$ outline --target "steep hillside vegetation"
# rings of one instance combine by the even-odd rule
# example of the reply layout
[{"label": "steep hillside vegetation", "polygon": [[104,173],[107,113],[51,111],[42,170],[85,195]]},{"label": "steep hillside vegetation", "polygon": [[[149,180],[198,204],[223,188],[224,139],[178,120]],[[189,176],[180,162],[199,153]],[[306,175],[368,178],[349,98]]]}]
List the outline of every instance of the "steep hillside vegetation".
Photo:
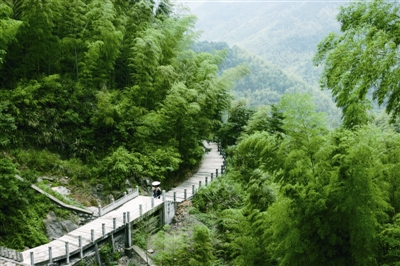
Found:
[{"label": "steep hillside vegetation", "polygon": [[[156,5],[151,1],[90,0],[12,1],[2,0],[0,4],[0,124],[0,244],[19,249],[47,241],[43,234],[43,216],[48,207],[41,208],[35,196],[23,193],[29,183],[41,175],[69,177],[70,185],[79,190],[91,190],[91,186],[101,185],[106,193],[119,193],[131,185],[139,184],[145,179],[157,179],[167,183],[179,179],[197,166],[203,155],[202,141],[211,137],[220,124],[222,112],[229,106],[229,89],[236,79],[247,73],[247,68],[241,67],[219,74],[218,66],[224,59],[223,54],[197,53],[189,48],[197,36],[193,32],[195,17],[174,14],[168,1],[161,1]],[[13,177],[18,173],[27,180],[27,185]],[[87,200],[84,204],[97,204]]]},{"label": "steep hillside vegetation", "polygon": [[340,125],[340,111],[335,105],[329,92],[327,91],[322,91],[319,87],[310,85],[294,75],[288,73],[278,66],[272,64],[258,56],[251,53],[237,46],[229,47],[227,43],[223,42],[196,42],[193,48],[198,51],[208,52],[223,51],[227,53],[226,59],[221,65],[221,71],[239,65],[244,64],[249,67],[250,73],[236,83],[233,92],[235,98],[245,100],[249,106],[254,106],[269,105],[278,103],[283,94],[296,92],[301,93],[310,93],[313,97],[319,111],[327,113],[329,124],[334,127]]}]

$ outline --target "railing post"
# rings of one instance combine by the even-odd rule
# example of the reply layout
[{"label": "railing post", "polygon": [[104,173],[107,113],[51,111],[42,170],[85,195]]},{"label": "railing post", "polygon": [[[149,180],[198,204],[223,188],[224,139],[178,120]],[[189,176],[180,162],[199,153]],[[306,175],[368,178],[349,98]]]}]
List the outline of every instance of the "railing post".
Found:
[{"label": "railing post", "polygon": [[162,201],[165,201],[166,196],[166,192],[164,189],[162,192]]},{"label": "railing post", "polygon": [[142,204],[139,204],[139,215],[141,218],[142,214]]},{"label": "railing post", "polygon": [[152,197],[151,200],[151,207],[153,210],[154,206],[154,197]]},{"label": "railing post", "polygon": [[116,218],[113,218],[113,229],[115,232],[116,228]]},{"label": "railing post", "polygon": [[115,201],[113,197],[112,202],[112,208],[114,211],[115,207]]},{"label": "railing post", "polygon": [[83,258],[82,242],[82,236],[78,236],[79,247],[80,253],[80,258]]},{"label": "railing post", "polygon": [[213,179],[213,173],[211,173],[211,179],[210,177],[212,183]]},{"label": "railing post", "polygon": [[136,187],[136,191],[138,194],[139,196],[139,189],[137,185]]},{"label": "railing post", "polygon": [[202,181],[199,181],[199,190],[201,187]]},{"label": "railing post", "polygon": [[126,212],[123,212],[123,223],[125,226],[126,222]]},{"label": "railing post", "polygon": [[103,216],[102,215],[102,209],[100,204],[98,207],[99,217]]},{"label": "railing post", "polygon": [[221,167],[221,176],[223,174],[224,168],[222,164]]},{"label": "railing post", "polygon": [[30,255],[31,266],[34,266],[34,254],[31,250]]},{"label": "railing post", "polygon": [[205,186],[209,185],[208,184],[208,177],[206,175],[205,180]]},{"label": "railing post", "polygon": [[105,223],[102,223],[102,235],[104,238],[105,234]]},{"label": "railing post", "polygon": [[173,199],[175,203],[176,201],[176,192],[173,193]]},{"label": "railing post", "polygon": [[127,212],[127,216],[126,219],[127,223],[130,223],[130,212]]},{"label": "railing post", "polygon": [[192,185],[192,196],[194,196],[195,192],[195,185]]},{"label": "railing post", "polygon": [[52,248],[50,245],[48,248],[49,258],[49,262],[50,264],[53,263],[52,256]]},{"label": "railing post", "polygon": [[188,199],[187,198],[187,189],[184,189],[184,200]]},{"label": "railing post", "polygon": [[126,190],[124,193],[124,198],[128,197],[127,196]]},{"label": "railing post", "polygon": [[218,169],[216,169],[216,179],[218,176]]},{"label": "railing post", "polygon": [[91,242],[94,242],[94,229],[91,229]]},{"label": "railing post", "polygon": [[131,227],[130,223],[127,223],[125,226],[126,237],[125,235],[126,242],[125,245],[126,248],[130,248],[132,246],[132,242]]},{"label": "railing post", "polygon": [[65,242],[66,256],[66,263],[69,264],[70,263],[69,252],[69,242]]},{"label": "railing post", "polygon": [[112,232],[111,237],[112,251],[114,254],[115,252],[115,244],[114,235]]}]

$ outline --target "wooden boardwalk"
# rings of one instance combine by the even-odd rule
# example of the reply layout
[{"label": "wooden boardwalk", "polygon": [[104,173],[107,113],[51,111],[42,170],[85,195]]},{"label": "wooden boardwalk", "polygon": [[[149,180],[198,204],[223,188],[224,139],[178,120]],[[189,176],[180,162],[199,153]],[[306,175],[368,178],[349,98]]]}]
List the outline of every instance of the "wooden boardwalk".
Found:
[{"label": "wooden boardwalk", "polygon": [[139,196],[131,200],[120,207],[102,216],[59,238],[48,243],[22,252],[24,265],[31,265],[32,257],[35,265],[41,265],[66,259],[78,254],[82,257],[86,250],[93,247],[97,243],[111,236],[113,237],[115,233],[123,229],[126,222],[135,221],[143,215],[150,213],[163,208],[164,204],[163,198],[167,201],[174,201],[174,193],[176,202],[180,202],[184,200],[184,191],[186,188],[186,198],[191,198],[199,186],[199,181],[203,187],[207,179],[207,183],[211,182],[211,173],[216,179],[216,172],[220,173],[223,160],[218,151],[217,144],[213,143],[205,144],[206,147],[212,151],[206,153],[197,173],[187,180],[178,186],[167,192],[160,199],[156,199],[146,196]]},{"label": "wooden boardwalk", "polygon": [[[207,180],[207,184],[211,182],[211,174],[213,179],[217,177],[215,176],[221,174],[221,167],[223,164],[224,160],[218,151],[217,143],[205,143],[206,148],[211,149],[204,157],[202,162],[196,174],[176,187],[167,192],[166,193],[166,200],[170,201],[174,201],[174,191],[176,194],[176,202],[182,202],[184,199],[184,191],[186,188],[187,198],[194,196],[193,195],[193,185],[196,192],[199,187],[201,181],[201,186],[205,186]],[[218,170],[218,174],[216,173]]]}]

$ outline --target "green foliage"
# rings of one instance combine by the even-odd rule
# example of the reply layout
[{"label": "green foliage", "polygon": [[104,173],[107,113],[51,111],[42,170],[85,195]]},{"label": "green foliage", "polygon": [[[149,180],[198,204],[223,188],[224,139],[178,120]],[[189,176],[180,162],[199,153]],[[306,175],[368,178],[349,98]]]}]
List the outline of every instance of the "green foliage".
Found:
[{"label": "green foliage", "polygon": [[193,236],[192,241],[194,242],[189,252],[191,252],[191,257],[189,260],[189,265],[202,265],[209,266],[213,265],[214,257],[212,253],[213,249],[211,241],[211,236],[208,228],[203,225],[196,225],[193,229]]},{"label": "green foliage", "polygon": [[[237,81],[234,87],[233,92],[236,99],[246,99],[249,106],[254,107],[276,105],[284,94],[293,93],[311,93],[317,105],[319,111],[327,113],[329,119],[328,123],[335,128],[340,124],[340,110],[336,108],[329,92],[325,91],[321,91],[319,87],[313,85],[303,81],[297,77],[290,74],[293,64],[291,64],[289,72],[284,71],[276,65],[274,65],[262,58],[252,54],[247,51],[236,46],[230,47],[225,43],[219,42],[200,42],[195,44],[194,48],[195,50],[211,52],[215,50],[224,50],[227,54],[226,59],[221,65],[221,69],[223,69],[242,64],[246,64],[250,71],[245,77]],[[310,73],[306,73],[307,81],[314,79],[309,76]],[[282,63],[281,59],[278,63]]]},{"label": "green foliage", "polygon": [[84,208],[85,207],[81,204],[69,198],[68,198],[61,194],[53,190],[49,186],[44,183],[46,182],[41,182],[37,184],[38,187],[49,194],[53,196],[59,200],[69,205],[75,206],[80,208]]},{"label": "green foliage", "polygon": [[[54,207],[47,198],[34,191],[29,188],[29,183],[23,182],[15,177],[18,172],[14,163],[9,159],[4,157],[0,159],[0,172],[1,184],[0,188],[1,192],[0,217],[0,245],[20,250],[27,246],[34,247],[46,243],[48,240],[44,233],[44,226],[43,217]],[[20,230],[15,230],[17,228]]]},{"label": "green foliage", "polygon": [[[33,150],[19,149],[13,151],[13,155],[19,165],[23,166],[29,169],[34,169],[36,175],[41,174],[47,175],[52,174],[60,176],[69,176],[72,180],[81,179],[88,179],[90,172],[88,167],[82,164],[82,161],[77,158],[72,158],[69,160],[62,160],[59,155],[45,150]],[[31,180],[36,183],[36,178]]]},{"label": "green foliage", "polygon": [[97,175],[103,177],[103,183],[107,189],[124,189],[125,183],[125,179],[126,180],[133,175],[142,170],[142,166],[139,162],[138,154],[133,154],[129,152],[123,147],[119,147],[112,155],[105,158],[100,162],[98,170]]},{"label": "green foliage", "polygon": [[8,113],[7,114],[8,105],[10,105],[6,102],[0,102],[0,130],[5,133],[3,133],[0,137],[0,146],[4,147],[8,145],[16,128],[15,123],[15,118]]},{"label": "green foliage", "polygon": [[243,128],[247,123],[250,118],[254,112],[253,110],[249,109],[244,101],[240,101],[234,105],[230,108],[228,112],[228,116],[227,120],[218,131],[218,135],[221,140],[221,143],[223,147],[234,145],[242,132],[243,132],[244,128]]},{"label": "green foliage", "polygon": [[108,244],[102,246],[99,250],[102,265],[104,264],[106,266],[112,266],[117,265],[117,262],[118,260],[121,256],[120,252],[117,252],[113,253],[111,244],[110,244],[106,243]]},{"label": "green foliage", "polygon": [[[326,126],[323,114],[317,112],[309,95],[287,95],[282,98],[275,111],[279,116],[272,131],[267,110],[261,109],[253,115],[236,145],[229,148],[228,169],[227,174],[207,187],[200,189],[194,200],[195,209],[191,212],[202,220],[207,221],[206,225],[217,230],[217,238],[223,243],[216,254],[216,259],[224,261],[230,265],[396,265],[398,259],[396,238],[398,223],[398,196],[397,175],[399,160],[398,137],[392,127],[378,127],[371,125],[359,127],[353,130],[341,129],[330,131]],[[234,197],[236,193],[240,193],[240,204],[232,205],[222,205]],[[226,189],[237,185],[241,186],[242,192]]]},{"label": "green foliage", "polygon": [[136,224],[136,228],[132,231],[133,237],[133,242],[138,246],[147,251],[148,247],[149,237],[155,233],[158,228],[157,229],[158,221],[158,217],[156,216],[152,216],[150,217],[146,217]]},{"label": "green foliage", "polygon": [[7,53],[7,48],[10,42],[14,40],[18,30],[21,24],[21,21],[16,20],[12,19],[13,12],[12,8],[3,3],[0,3],[0,32],[2,33],[0,39],[0,70]]},{"label": "green foliage", "polygon": [[243,190],[239,183],[231,182],[231,179],[226,177],[226,175],[223,175],[206,186],[198,190],[193,201],[193,206],[198,210],[202,212],[210,212],[214,211],[216,212],[220,212],[225,209],[236,208],[242,206],[243,202]]},{"label": "green foliage", "polygon": [[155,245],[157,250],[158,250],[155,256],[154,261],[159,264],[172,266],[175,265],[184,265],[188,263],[188,257],[187,246],[189,243],[186,233],[179,233],[171,231],[169,225],[167,225],[156,234],[156,238]]},{"label": "green foliage", "polygon": [[393,222],[385,225],[383,229],[379,234],[378,238],[382,247],[382,252],[380,260],[380,265],[397,265],[400,259],[399,240],[400,229],[399,226],[399,213],[393,217]]},{"label": "green foliage", "polygon": [[[87,181],[104,184],[107,191],[125,189],[127,178],[138,183],[145,178],[169,181],[178,180],[186,173],[196,169],[204,154],[203,141],[220,127],[223,113],[229,108],[232,97],[229,92],[237,80],[248,74],[248,69],[243,65],[220,71],[219,67],[227,54],[223,52],[210,53],[193,51],[189,48],[199,35],[193,31],[196,17],[174,13],[172,6],[167,0],[156,3],[147,1],[51,0],[26,0],[20,1],[1,1],[0,6],[0,97],[0,152],[6,157],[3,168],[10,172],[1,177],[5,182],[0,197],[4,197],[4,203],[12,199],[9,193],[14,193],[21,202],[11,211],[5,204],[0,211],[1,223],[5,228],[0,234],[4,245],[20,248],[46,242],[42,220],[51,205],[47,202],[40,202],[34,194],[25,198],[20,195],[20,187],[26,187],[30,184],[17,184],[14,177],[16,168],[30,182],[36,182],[38,175],[59,176],[69,176],[72,185],[80,185]],[[31,220],[27,229],[16,219]],[[26,212],[24,202],[29,199],[32,212]]]},{"label": "green foliage", "polygon": [[367,2],[358,2],[342,8],[337,18],[341,26],[341,34],[331,33],[318,45],[318,52],[314,59],[316,64],[323,64],[324,70],[320,82],[322,86],[331,90],[338,107],[343,108],[343,122],[348,129],[368,122],[368,111],[371,106],[370,101],[367,96],[372,92],[372,98],[377,101],[379,105],[385,104],[387,112],[396,117],[400,111],[398,103],[397,81],[398,71],[397,67],[398,61],[398,39],[399,9],[398,3],[378,0]]},{"label": "green foliage", "polygon": [[21,181],[16,178],[15,176],[18,172],[14,163],[10,159],[6,158],[0,158],[0,176],[1,180],[0,184],[0,200],[1,198],[0,208],[2,209],[2,213],[0,213],[1,220],[5,221],[4,220],[5,211],[18,202],[22,203],[21,198],[22,200],[22,185]]}]

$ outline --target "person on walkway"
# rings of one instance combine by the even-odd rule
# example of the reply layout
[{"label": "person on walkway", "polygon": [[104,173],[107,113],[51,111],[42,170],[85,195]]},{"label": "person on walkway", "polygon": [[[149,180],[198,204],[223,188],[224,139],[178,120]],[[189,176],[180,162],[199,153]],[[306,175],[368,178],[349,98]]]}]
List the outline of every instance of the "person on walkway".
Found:
[{"label": "person on walkway", "polygon": [[157,187],[153,186],[152,189],[154,199],[155,198],[157,197]]},{"label": "person on walkway", "polygon": [[152,184],[153,197],[155,198],[159,197],[157,198],[161,198],[158,196],[161,194],[160,183],[159,181],[153,181]]},{"label": "person on walkway", "polygon": [[156,194],[158,199],[160,199],[161,193],[162,193],[160,187],[157,187],[156,190]]}]

